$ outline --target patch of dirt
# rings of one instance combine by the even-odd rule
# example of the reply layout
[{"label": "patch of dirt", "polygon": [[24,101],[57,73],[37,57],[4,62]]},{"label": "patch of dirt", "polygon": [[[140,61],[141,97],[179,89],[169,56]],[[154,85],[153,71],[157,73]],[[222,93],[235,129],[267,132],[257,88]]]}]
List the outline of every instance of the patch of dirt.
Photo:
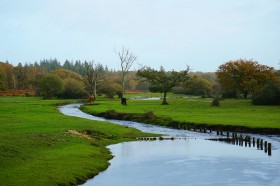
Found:
[{"label": "patch of dirt", "polygon": [[83,138],[85,138],[91,141],[94,141],[95,139],[88,135],[87,136],[87,132],[86,134],[80,132],[76,130],[68,130],[67,133],[69,133],[79,136]]}]

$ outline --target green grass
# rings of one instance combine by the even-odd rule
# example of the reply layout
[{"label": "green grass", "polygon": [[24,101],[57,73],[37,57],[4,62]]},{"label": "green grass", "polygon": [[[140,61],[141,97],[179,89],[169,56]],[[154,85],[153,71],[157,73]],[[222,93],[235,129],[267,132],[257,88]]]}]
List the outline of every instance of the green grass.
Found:
[{"label": "green grass", "polygon": [[[169,105],[161,105],[161,100],[146,101],[140,100],[128,100],[128,105],[123,107],[118,99],[98,99],[93,106],[84,106],[83,110],[89,113],[97,113],[104,112],[108,110],[114,110],[118,112],[131,113],[145,113],[152,111],[156,116],[164,118],[170,118],[175,121],[186,122],[202,123],[210,125],[215,125],[217,124],[224,125],[243,126],[251,128],[280,128],[280,106],[256,106],[252,105],[250,100],[236,99],[227,99],[220,102],[220,107],[210,107],[212,99],[204,98],[183,98],[182,95],[174,95],[170,94],[168,101]],[[153,96],[160,96],[158,93]],[[128,96],[132,98],[133,94]],[[142,96],[140,94],[136,96]]]},{"label": "green grass", "polygon": [[[143,133],[135,129],[125,127],[104,122],[91,121],[85,119],[66,116],[60,113],[54,105],[64,102],[64,100],[52,100],[46,101],[39,98],[21,97],[0,97],[0,185],[73,185],[97,174],[109,165],[108,160],[112,157],[106,147],[107,145],[135,139],[136,137],[145,136],[154,136],[150,134]],[[81,132],[85,130],[95,131],[92,137],[96,140],[92,141],[74,134],[66,133],[67,130],[76,130]]]}]

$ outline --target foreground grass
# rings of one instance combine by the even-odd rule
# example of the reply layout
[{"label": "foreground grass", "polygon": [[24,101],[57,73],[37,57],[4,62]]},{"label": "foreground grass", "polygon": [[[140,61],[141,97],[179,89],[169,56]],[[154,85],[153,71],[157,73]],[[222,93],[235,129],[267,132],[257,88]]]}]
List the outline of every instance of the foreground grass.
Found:
[{"label": "foreground grass", "polygon": [[[104,112],[110,110],[114,110],[120,113],[136,113],[141,114],[149,112],[153,112],[158,117],[165,118],[169,118],[175,121],[184,122],[190,122],[199,124],[216,125],[222,125],[243,126],[251,128],[280,128],[280,106],[256,106],[252,105],[250,100],[227,99],[221,102],[221,107],[210,107],[212,99],[200,98],[185,98],[174,95],[170,95],[168,101],[170,105],[161,105],[161,100],[151,100],[149,101],[130,99],[127,106],[121,106],[119,99],[102,99],[95,102],[95,105],[89,106],[84,106],[83,110],[89,113],[93,113],[95,114]],[[142,95],[136,95],[136,97],[140,97]],[[128,95],[132,98],[133,98],[133,95]],[[157,93],[155,96],[159,96]]]},{"label": "foreground grass", "polygon": [[[61,100],[44,101],[39,98],[9,97],[0,97],[0,185],[75,185],[97,174],[108,166],[108,160],[112,157],[106,147],[106,145],[132,140],[140,136],[151,136],[151,134],[146,134],[134,129],[112,124],[105,122],[92,121],[84,119],[66,116],[60,114],[54,105],[64,102]],[[90,131],[92,140],[73,134],[66,132],[69,130],[75,130],[81,132],[86,131]]]}]

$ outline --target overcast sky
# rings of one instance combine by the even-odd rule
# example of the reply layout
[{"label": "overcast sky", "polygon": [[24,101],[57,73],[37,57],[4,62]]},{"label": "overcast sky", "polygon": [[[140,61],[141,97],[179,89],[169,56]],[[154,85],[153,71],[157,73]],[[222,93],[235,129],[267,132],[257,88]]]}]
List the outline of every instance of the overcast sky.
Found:
[{"label": "overcast sky", "polygon": [[120,63],[114,49],[119,50],[124,46],[129,47],[138,57],[133,69],[138,69],[140,64],[159,69],[161,65],[166,69],[184,70],[188,64],[193,71],[216,71],[218,66],[230,60],[243,59],[253,59],[262,64],[279,68],[280,58],[280,0],[23,0],[0,0],[0,61],[8,61],[13,64],[38,61],[42,59],[56,58],[63,64],[66,59],[73,60],[94,60],[113,69],[119,69]]}]

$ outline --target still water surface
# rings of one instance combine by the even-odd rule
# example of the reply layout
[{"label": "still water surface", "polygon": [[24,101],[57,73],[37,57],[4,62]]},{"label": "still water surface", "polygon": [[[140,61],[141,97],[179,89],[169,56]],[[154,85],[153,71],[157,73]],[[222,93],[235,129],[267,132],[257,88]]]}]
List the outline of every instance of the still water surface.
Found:
[{"label": "still water surface", "polygon": [[62,114],[96,120],[107,121],[136,128],[145,132],[156,133],[160,133],[177,137],[187,137],[183,140],[145,141],[141,141],[129,142],[108,146],[114,157],[110,162],[109,168],[84,184],[86,186],[104,186],[113,185],[118,186],[145,185],[149,186],[160,185],[168,186],[193,185],[245,185],[249,186],[262,185],[280,186],[280,138],[277,136],[256,136],[273,143],[272,157],[254,147],[247,147],[219,142],[210,141],[204,139],[217,137],[213,134],[204,134],[181,130],[171,129],[155,126],[133,122],[112,120],[107,120],[86,114],[79,110],[79,103],[58,107]]}]

